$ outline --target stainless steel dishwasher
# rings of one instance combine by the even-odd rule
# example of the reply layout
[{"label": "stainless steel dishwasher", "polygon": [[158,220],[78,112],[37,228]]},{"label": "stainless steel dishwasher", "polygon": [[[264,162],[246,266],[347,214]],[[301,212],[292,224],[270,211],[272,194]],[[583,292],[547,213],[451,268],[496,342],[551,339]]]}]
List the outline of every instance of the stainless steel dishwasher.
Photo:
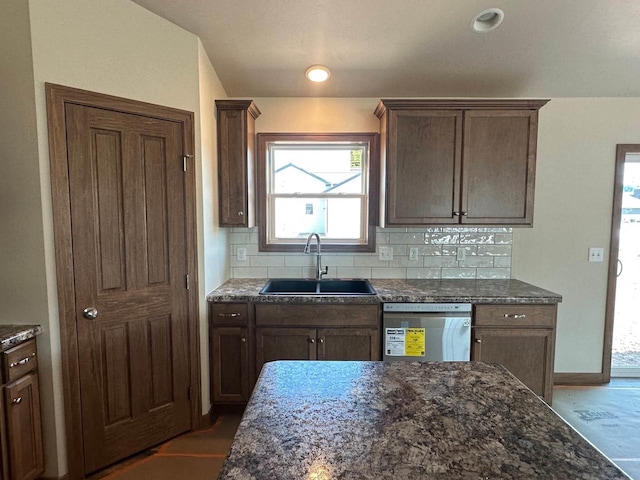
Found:
[{"label": "stainless steel dishwasher", "polygon": [[472,305],[460,303],[384,303],[383,308],[383,361],[468,361],[470,357],[471,331],[471,315]]}]

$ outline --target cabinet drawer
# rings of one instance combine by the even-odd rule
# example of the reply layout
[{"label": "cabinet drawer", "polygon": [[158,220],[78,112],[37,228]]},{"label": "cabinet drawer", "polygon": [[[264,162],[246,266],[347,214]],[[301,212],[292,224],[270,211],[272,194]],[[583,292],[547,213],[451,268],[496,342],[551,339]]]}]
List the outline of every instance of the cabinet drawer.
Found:
[{"label": "cabinet drawer", "polygon": [[2,362],[3,378],[5,382],[10,382],[19,378],[30,372],[37,370],[37,362],[36,343],[34,338],[2,353]]},{"label": "cabinet drawer", "polygon": [[480,326],[541,327],[554,328],[556,323],[556,305],[532,305],[511,304],[507,305],[476,305],[474,309],[474,326]]},{"label": "cabinet drawer", "polygon": [[327,304],[306,305],[278,304],[256,304],[256,325],[285,326],[369,326],[379,327],[380,323],[379,305],[349,305]]},{"label": "cabinet drawer", "polygon": [[248,304],[244,303],[210,303],[210,320],[212,325],[247,325],[249,321],[249,315]]}]

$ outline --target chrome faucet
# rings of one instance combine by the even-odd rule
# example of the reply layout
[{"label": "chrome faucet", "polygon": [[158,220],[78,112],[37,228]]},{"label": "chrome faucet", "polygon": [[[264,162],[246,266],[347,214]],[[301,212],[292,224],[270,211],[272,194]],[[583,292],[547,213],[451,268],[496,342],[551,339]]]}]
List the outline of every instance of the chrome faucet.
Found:
[{"label": "chrome faucet", "polygon": [[316,255],[317,259],[316,270],[315,276],[316,280],[321,280],[323,275],[328,274],[328,266],[324,266],[324,270],[321,266],[321,240],[319,235],[315,232],[308,235],[304,249],[303,254],[310,254],[310,244],[312,239],[315,235],[317,242],[317,251]]}]

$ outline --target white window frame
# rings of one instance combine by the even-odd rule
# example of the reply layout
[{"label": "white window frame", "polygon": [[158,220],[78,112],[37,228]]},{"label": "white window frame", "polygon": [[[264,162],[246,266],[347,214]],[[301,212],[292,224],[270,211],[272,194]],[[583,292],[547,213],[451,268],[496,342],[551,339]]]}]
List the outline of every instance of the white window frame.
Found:
[{"label": "white window frame", "polygon": [[[378,220],[378,193],[379,135],[375,133],[301,134],[294,133],[262,134],[258,135],[258,205],[259,245],[260,251],[299,251],[307,238],[280,238],[275,235],[275,201],[279,198],[321,199],[356,198],[361,199],[360,230],[359,238],[322,238],[322,251],[359,251],[364,252],[375,251],[375,226]],[[363,148],[362,185],[362,193],[309,193],[305,192],[285,193],[274,193],[274,178],[273,153],[274,149],[299,148],[306,145],[311,149],[322,149],[358,147]]]}]

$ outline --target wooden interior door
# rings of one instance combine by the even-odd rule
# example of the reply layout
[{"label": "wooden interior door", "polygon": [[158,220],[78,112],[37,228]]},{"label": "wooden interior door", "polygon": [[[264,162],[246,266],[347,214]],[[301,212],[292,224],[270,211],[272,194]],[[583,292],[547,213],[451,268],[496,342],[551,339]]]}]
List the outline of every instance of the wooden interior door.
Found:
[{"label": "wooden interior door", "polygon": [[182,133],[180,123],[67,103],[66,112],[70,204],[73,248],[73,272],[76,291],[76,313],[81,401],[82,432],[85,460],[85,473],[90,473],[191,428],[189,391],[187,259]]}]

